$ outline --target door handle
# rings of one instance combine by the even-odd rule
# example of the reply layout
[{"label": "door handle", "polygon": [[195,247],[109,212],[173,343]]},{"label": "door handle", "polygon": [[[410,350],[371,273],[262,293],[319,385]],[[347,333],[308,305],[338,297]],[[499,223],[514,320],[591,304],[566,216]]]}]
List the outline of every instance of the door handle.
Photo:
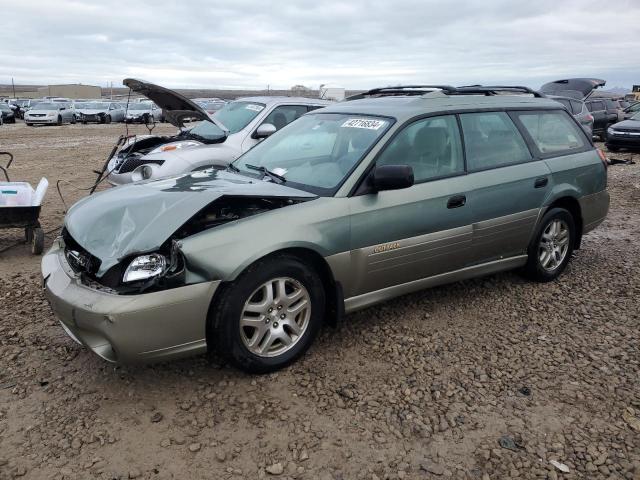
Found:
[{"label": "door handle", "polygon": [[534,183],[534,188],[542,188],[548,185],[548,178],[546,177],[540,177],[536,179]]},{"label": "door handle", "polygon": [[466,196],[464,195],[456,195],[449,198],[447,204],[447,208],[449,209],[458,208],[464,206],[466,203]]}]

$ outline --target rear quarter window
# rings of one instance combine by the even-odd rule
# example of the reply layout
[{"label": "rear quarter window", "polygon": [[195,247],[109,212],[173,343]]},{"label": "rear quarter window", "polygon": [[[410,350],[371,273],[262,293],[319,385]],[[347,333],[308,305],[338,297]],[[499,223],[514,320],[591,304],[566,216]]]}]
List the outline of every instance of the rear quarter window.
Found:
[{"label": "rear quarter window", "polygon": [[553,111],[525,112],[516,112],[516,116],[539,150],[543,155],[571,153],[573,151],[581,151],[588,145],[584,133],[580,128],[565,111],[557,110]]},{"label": "rear quarter window", "polygon": [[577,115],[582,113],[584,107],[584,103],[581,102],[576,100],[571,100],[571,110],[574,115]]}]

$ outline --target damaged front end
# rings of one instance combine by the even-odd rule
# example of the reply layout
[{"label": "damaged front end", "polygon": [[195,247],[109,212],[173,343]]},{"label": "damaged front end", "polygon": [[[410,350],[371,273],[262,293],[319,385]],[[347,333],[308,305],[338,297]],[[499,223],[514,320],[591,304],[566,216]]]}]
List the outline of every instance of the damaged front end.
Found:
[{"label": "damaged front end", "polygon": [[[154,292],[215,279],[188,261],[181,249],[183,239],[236,221],[315,198],[310,194],[267,182],[257,181],[224,172],[211,171],[159,182],[135,185],[99,194],[71,209],[61,236],[64,246],[64,256],[69,266],[85,286],[114,294],[127,295]],[[256,195],[226,193],[222,194],[211,187],[224,185],[229,190],[256,190]],[[191,180],[191,187],[185,191],[175,186],[185,182],[185,178]],[[203,184],[202,178],[209,181]]]}]

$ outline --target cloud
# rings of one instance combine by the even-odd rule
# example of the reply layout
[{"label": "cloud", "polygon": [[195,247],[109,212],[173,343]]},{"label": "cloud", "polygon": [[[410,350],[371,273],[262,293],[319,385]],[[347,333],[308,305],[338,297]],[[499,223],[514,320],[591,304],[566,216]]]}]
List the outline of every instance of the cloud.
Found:
[{"label": "cloud", "polygon": [[112,80],[117,85],[127,76],[141,77],[170,87],[247,88],[287,88],[297,83],[315,87],[322,83],[340,84],[348,88],[363,88],[402,83],[516,83],[536,87],[548,80],[571,76],[593,76],[606,79],[609,86],[640,84],[640,35],[635,34],[640,16],[640,3],[633,0],[616,2],[616,8],[604,8],[600,1],[585,0],[518,2],[503,0],[465,1],[423,0],[314,1],[290,0],[280,5],[253,0],[176,2],[163,0],[140,0],[66,1],[22,0],[3,7],[3,27],[0,33],[0,83],[38,83],[78,82],[105,85]]}]

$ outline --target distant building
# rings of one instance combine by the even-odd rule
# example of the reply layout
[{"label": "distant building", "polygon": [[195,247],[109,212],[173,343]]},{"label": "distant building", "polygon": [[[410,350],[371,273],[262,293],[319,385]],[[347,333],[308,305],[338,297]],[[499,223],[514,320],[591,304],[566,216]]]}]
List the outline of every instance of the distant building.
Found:
[{"label": "distant building", "polygon": [[39,87],[37,91],[39,97],[43,97],[47,96],[54,97],[61,97],[74,99],[77,98],[101,98],[102,92],[101,87],[97,86],[77,84],[63,84],[59,85],[52,85]]}]

